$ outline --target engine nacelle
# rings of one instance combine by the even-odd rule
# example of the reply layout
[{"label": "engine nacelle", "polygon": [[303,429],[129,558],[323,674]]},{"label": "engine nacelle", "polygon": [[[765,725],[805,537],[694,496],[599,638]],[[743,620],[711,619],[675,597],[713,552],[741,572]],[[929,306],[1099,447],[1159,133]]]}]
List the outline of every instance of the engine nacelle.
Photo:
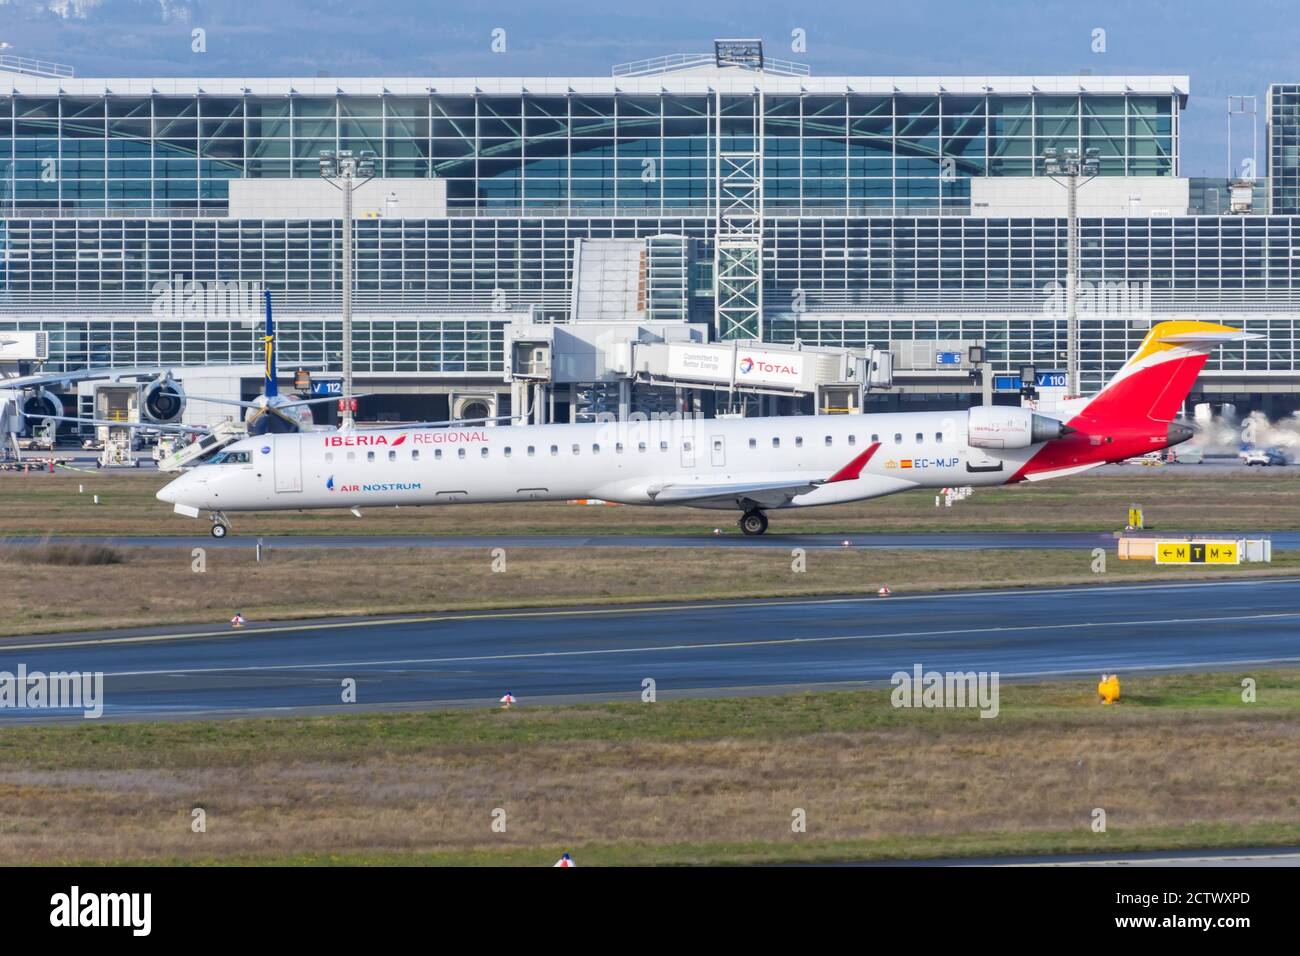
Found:
[{"label": "engine nacelle", "polygon": [[176,422],[182,415],[186,405],[186,396],[180,384],[167,375],[161,376],[146,387],[143,393],[141,405],[142,418],[154,422],[165,424]]},{"label": "engine nacelle", "polygon": [[968,411],[967,443],[974,447],[997,449],[1019,449],[1063,437],[1073,430],[1058,420],[1035,413],[1022,407],[1006,406],[975,406]]},{"label": "engine nacelle", "polygon": [[61,417],[66,413],[61,399],[53,393],[43,388],[39,388],[25,393],[19,401],[21,416],[19,423],[20,432],[29,435],[34,434],[36,429],[52,417]]}]

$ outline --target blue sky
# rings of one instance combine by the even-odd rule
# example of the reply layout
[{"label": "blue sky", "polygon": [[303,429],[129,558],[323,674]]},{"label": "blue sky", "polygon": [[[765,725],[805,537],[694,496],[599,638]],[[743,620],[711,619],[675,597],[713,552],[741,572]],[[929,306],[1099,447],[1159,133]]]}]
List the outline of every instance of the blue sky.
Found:
[{"label": "blue sky", "polygon": [[[890,75],[1072,73],[1084,69],[1096,74],[1165,73],[1190,74],[1193,94],[1183,128],[1183,175],[1227,175],[1225,98],[1230,94],[1256,94],[1261,113],[1258,127],[1262,154],[1264,94],[1269,81],[1300,81],[1300,16],[1293,0],[1139,0],[1135,2],[876,0],[813,2],[642,0],[564,1],[541,4],[414,0],[374,3],[306,0],[0,0],[0,39],[12,54],[53,59],[72,64],[80,75],[488,75],[607,75],[612,63],[676,52],[704,52],[717,36],[762,36],[771,55],[809,62],[816,74]],[[207,52],[191,52],[191,30],[199,26],[207,32]],[[806,30],[807,53],[790,52],[791,30]],[[506,30],[506,53],[490,51],[492,29]],[[1249,123],[1240,118],[1233,134],[1235,145],[1249,144]],[[1091,50],[1096,28],[1105,29],[1105,53]]]}]

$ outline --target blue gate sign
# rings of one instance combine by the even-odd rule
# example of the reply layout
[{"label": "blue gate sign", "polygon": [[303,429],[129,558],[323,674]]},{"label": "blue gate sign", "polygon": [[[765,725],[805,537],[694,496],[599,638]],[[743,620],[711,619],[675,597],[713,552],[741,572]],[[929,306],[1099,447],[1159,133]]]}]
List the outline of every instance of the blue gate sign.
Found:
[{"label": "blue gate sign", "polygon": [[342,379],[324,380],[313,380],[311,390],[313,395],[320,396],[329,396],[342,395]]},{"label": "blue gate sign", "polygon": [[[1067,387],[1067,373],[1062,371],[1036,372],[1036,388],[1059,388],[1063,389]],[[994,391],[1018,391],[1021,387],[1021,381],[1019,375],[994,375]]]}]

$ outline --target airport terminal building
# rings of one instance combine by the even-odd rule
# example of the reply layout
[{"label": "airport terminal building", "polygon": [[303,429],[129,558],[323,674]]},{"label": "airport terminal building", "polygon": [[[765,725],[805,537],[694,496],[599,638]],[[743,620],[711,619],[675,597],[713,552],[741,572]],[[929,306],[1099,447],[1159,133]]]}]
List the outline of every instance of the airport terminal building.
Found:
[{"label": "airport terminal building", "polygon": [[[66,69],[0,62],[0,331],[46,332],[50,367],[247,364],[260,362],[258,287],[271,289],[277,310],[281,369],[304,369],[323,382],[341,372],[342,206],[339,190],[321,178],[322,151],[373,152],[376,177],[354,192],[353,373],[374,414],[410,419],[505,410],[542,395],[546,419],[576,420],[593,411],[677,408],[701,394],[746,393],[734,367],[715,380],[694,377],[680,349],[710,344],[817,356],[818,370],[750,388],[766,410],[833,410],[816,388],[863,381],[862,367],[822,360],[849,349],[892,353],[893,385],[862,400],[920,407],[966,401],[973,389],[966,348],[981,344],[996,373],[1064,367],[1070,224],[1065,184],[1043,168],[1050,150],[1096,156],[1098,174],[1077,188],[1080,366],[1083,391],[1093,390],[1128,357],[1154,320],[1196,317],[1240,326],[1264,338],[1216,353],[1192,398],[1285,413],[1300,407],[1300,217],[1293,201],[1205,213],[1178,161],[1187,76],[817,77],[801,64],[768,58],[757,43],[717,42],[712,52],[617,65],[607,77],[341,78],[79,78]],[[1300,161],[1278,141],[1269,180],[1289,184]]]}]

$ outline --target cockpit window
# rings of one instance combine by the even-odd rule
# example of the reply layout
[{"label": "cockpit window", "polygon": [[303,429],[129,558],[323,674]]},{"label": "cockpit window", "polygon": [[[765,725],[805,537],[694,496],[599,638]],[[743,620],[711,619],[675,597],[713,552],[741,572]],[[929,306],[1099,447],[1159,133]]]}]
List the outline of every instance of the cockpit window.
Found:
[{"label": "cockpit window", "polygon": [[250,460],[249,452],[245,451],[222,451],[213,456],[207,463],[214,465],[227,464],[248,464]]}]

